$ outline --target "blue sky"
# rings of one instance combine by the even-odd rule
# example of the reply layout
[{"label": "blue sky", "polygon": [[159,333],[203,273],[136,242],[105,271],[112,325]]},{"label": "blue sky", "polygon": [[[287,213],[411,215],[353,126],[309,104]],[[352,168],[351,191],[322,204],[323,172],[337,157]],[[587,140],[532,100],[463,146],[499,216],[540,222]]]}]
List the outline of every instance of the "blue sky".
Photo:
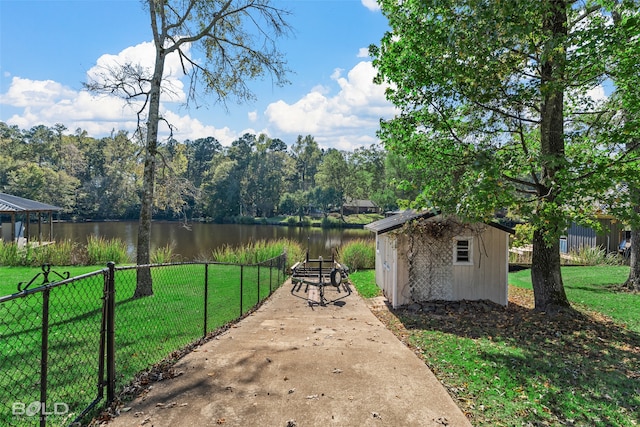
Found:
[{"label": "blue sky", "polygon": [[[163,102],[164,115],[177,129],[173,136],[180,141],[213,135],[225,146],[246,132],[280,138],[290,146],[298,135],[312,135],[322,147],[349,150],[377,142],[376,132],[380,118],[390,118],[395,110],[384,98],[384,88],[372,83],[374,72],[365,49],[371,44],[378,44],[388,26],[374,0],[275,0],[272,4],[292,12],[288,20],[294,29],[294,34],[280,41],[279,47],[287,59],[291,84],[283,88],[273,86],[269,78],[249,83],[258,99],[253,103],[238,105],[233,99],[228,102],[228,110],[214,103],[200,108],[185,108],[181,102]],[[116,58],[150,58],[151,32],[148,19],[139,0],[0,0],[0,121],[26,129],[42,124],[49,126],[62,122],[71,134],[79,127],[95,137],[107,136],[112,129],[133,131],[136,116],[127,111],[119,100],[97,97],[83,91],[82,84],[97,64]]]}]

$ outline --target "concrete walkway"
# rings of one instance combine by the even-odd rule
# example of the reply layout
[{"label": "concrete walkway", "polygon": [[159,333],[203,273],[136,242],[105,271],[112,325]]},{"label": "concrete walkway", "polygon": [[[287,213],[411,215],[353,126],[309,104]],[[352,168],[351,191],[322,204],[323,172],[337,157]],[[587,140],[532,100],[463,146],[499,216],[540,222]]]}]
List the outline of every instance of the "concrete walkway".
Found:
[{"label": "concrete walkway", "polygon": [[128,404],[130,409],[108,423],[109,427],[132,426],[237,426],[250,427],[363,426],[471,426],[469,422],[433,374],[417,356],[394,336],[375,316],[361,297],[354,293],[337,304],[311,307],[306,301],[290,294],[291,285],[287,282],[260,309],[217,338],[203,345],[179,361],[174,369],[182,374],[172,379],[155,383],[149,392]]}]

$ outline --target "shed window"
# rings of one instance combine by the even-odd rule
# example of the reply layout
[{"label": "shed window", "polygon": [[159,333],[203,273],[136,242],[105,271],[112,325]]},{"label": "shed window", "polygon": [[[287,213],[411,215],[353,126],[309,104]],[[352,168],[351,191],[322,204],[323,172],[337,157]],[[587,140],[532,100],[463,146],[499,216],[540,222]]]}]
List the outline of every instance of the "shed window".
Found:
[{"label": "shed window", "polygon": [[468,237],[459,237],[455,239],[454,252],[454,264],[469,265],[473,264],[472,252],[473,244],[472,238]]}]

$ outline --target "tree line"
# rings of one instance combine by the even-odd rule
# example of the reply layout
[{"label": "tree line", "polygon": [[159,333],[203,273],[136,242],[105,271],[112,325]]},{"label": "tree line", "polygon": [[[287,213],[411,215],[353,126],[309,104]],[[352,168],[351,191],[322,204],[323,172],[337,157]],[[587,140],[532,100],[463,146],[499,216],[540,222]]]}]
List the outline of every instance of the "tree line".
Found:
[{"label": "tree line", "polygon": [[[320,148],[313,136],[300,136],[289,146],[283,140],[262,135],[245,134],[226,147],[213,137],[181,141],[170,139],[158,147],[159,160],[156,164],[156,188],[154,202],[154,217],[160,219],[202,219],[220,222],[230,221],[242,216],[272,217],[276,215],[304,215],[312,211],[326,213],[341,207],[347,199],[371,199],[383,209],[395,209],[401,200],[412,200],[420,190],[398,184],[414,181],[403,157],[389,153],[377,144],[348,151]],[[0,191],[62,207],[63,219],[138,219],[143,179],[143,146],[125,131],[115,131],[106,137],[94,138],[81,128],[70,134],[62,123],[50,127],[39,125],[26,130],[0,122]]]}]

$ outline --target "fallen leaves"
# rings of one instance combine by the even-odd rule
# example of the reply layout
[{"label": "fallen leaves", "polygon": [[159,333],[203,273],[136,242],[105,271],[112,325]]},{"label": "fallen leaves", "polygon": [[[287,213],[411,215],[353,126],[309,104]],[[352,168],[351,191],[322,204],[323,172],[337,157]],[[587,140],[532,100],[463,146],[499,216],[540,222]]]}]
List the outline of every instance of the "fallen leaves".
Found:
[{"label": "fallen leaves", "polygon": [[[509,425],[514,419],[506,419],[494,408],[503,404],[519,407],[518,419],[532,421],[533,425],[546,422],[566,424],[570,418],[579,424],[591,425],[593,414],[600,412],[604,402],[627,413],[637,412],[636,401],[628,398],[638,393],[637,380],[640,376],[640,338],[637,334],[614,322],[606,316],[583,308],[551,315],[535,311],[532,290],[509,287],[509,306],[503,307],[486,301],[472,302],[428,302],[394,310],[377,310],[373,313],[403,342],[425,361],[475,425]],[[494,378],[494,372],[501,372],[512,378],[505,397],[504,390],[495,390],[495,384],[505,384],[501,378]],[[581,408],[579,412],[567,413],[566,406]],[[474,389],[470,389],[466,383],[474,381]],[[616,424],[615,418],[607,421],[610,425]],[[580,396],[568,403],[574,394]],[[610,411],[609,417],[617,416]],[[482,393],[486,389],[492,393]]]}]

